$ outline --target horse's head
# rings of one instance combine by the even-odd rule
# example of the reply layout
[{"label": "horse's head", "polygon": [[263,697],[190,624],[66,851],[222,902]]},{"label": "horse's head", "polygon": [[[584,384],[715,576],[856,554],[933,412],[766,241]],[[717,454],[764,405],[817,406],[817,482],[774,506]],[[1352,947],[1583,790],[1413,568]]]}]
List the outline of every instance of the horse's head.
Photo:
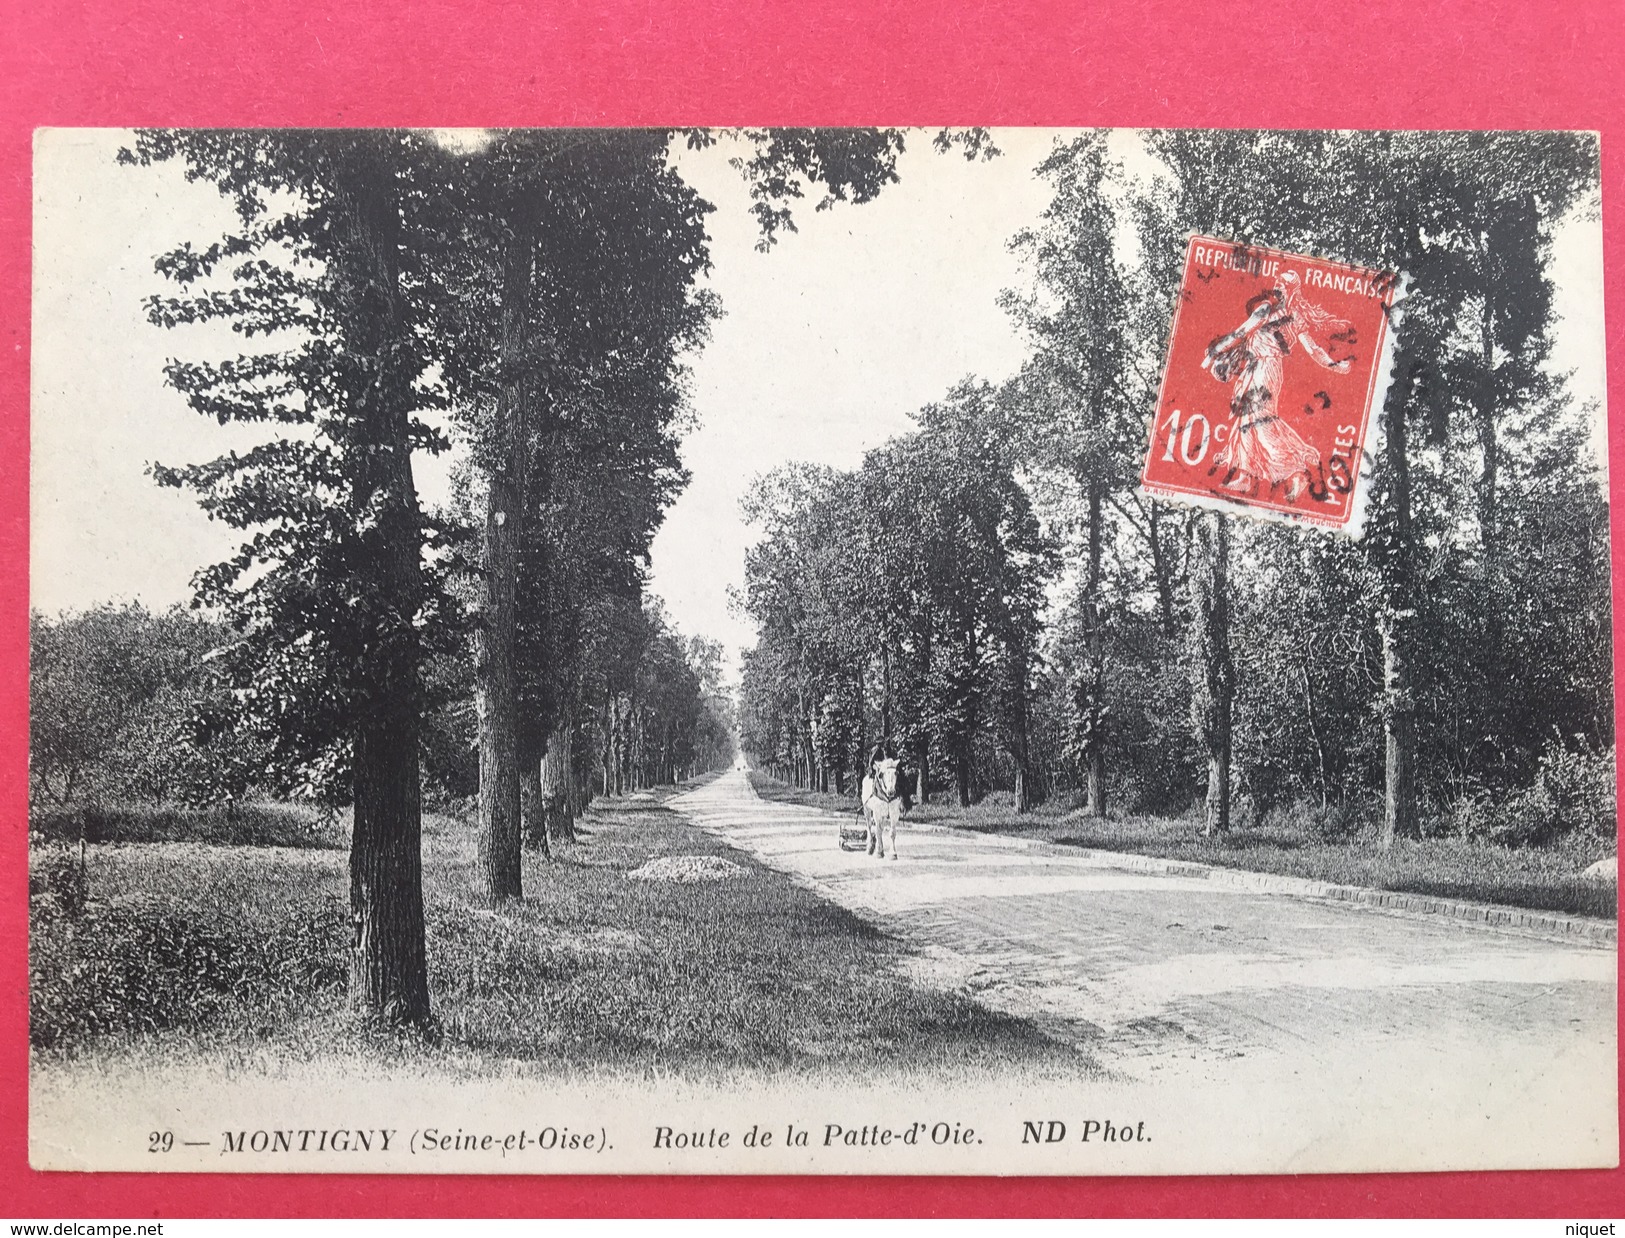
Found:
[{"label": "horse's head", "polygon": [[898,768],[899,762],[895,759],[887,758],[874,763],[874,774],[877,785],[883,795],[889,797],[895,794],[898,775]]}]

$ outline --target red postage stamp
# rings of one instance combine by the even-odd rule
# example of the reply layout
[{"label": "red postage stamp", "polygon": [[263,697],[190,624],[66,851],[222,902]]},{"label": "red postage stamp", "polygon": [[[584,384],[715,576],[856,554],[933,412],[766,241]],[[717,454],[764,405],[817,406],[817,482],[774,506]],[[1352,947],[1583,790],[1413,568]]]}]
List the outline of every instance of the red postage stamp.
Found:
[{"label": "red postage stamp", "polygon": [[1400,276],[1322,259],[1195,236],[1189,243],[1142,483],[1154,495],[1256,516],[1303,521],[1358,536],[1362,521],[1368,433],[1388,386],[1392,335],[1390,316],[1401,286]]}]

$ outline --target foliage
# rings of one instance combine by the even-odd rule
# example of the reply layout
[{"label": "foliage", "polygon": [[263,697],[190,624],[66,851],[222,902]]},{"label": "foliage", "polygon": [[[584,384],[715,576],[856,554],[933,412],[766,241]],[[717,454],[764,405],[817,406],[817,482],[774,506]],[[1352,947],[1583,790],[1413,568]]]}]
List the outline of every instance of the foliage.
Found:
[{"label": "foliage", "polygon": [[699,638],[687,639],[672,626],[657,603],[646,607],[639,617],[635,645],[621,667],[627,689],[624,709],[619,714],[619,736],[605,736],[619,745],[624,771],[621,775],[623,790],[674,783],[695,773],[722,768],[733,756],[732,738],[720,691],[720,654],[714,645]]},{"label": "foliage", "polygon": [[[867,203],[898,178],[895,165],[907,142],[903,131],[892,128],[780,128],[739,130],[751,152],[732,161],[747,181],[760,234],[759,249],[770,249],[781,231],[797,232],[790,203],[803,198],[808,187],[821,189],[824,195],[814,209],[824,212],[840,202]],[[992,158],[999,153],[985,129],[940,129],[933,139],[933,147],[942,154],[959,147],[967,160]],[[692,145],[706,146],[716,139],[713,133],[693,130],[688,137]]]},{"label": "foliage", "polygon": [[[1170,290],[1184,238],[1190,231],[1339,258],[1408,275],[1410,284],[1397,319],[1395,377],[1382,418],[1383,451],[1367,463],[1373,508],[1364,542],[1371,615],[1387,670],[1375,713],[1384,727],[1388,831],[1415,832],[1418,806],[1479,776],[1500,789],[1528,779],[1550,724],[1505,687],[1532,664],[1514,654],[1515,632],[1564,615],[1588,628],[1580,643],[1538,649],[1536,663],[1574,659],[1557,677],[1578,692],[1565,703],[1592,743],[1611,742],[1611,721],[1601,718],[1595,618],[1607,609],[1607,588],[1596,588],[1596,547],[1584,533],[1601,498],[1581,423],[1568,408],[1562,380],[1547,368],[1553,322],[1549,260],[1554,229],[1596,189],[1595,140],[1583,134],[1222,133],[1160,130],[1145,139],[1175,188],[1135,205],[1142,251]],[[1522,611],[1506,604],[1519,582],[1522,559],[1507,544],[1521,522],[1540,508],[1532,478],[1547,471],[1578,520],[1551,548],[1570,563],[1589,596],[1543,599]]]},{"label": "foliage", "polygon": [[[968,719],[985,739],[992,714],[988,684],[938,646],[974,553],[937,536],[925,491],[970,504],[973,482],[950,477],[956,457],[989,489],[1018,477],[1042,534],[1062,550],[1060,585],[1038,600],[1022,708],[1030,780],[1103,813],[1109,800],[1134,811],[1181,815],[1201,793],[1201,757],[1227,747],[1234,770],[1230,796],[1243,820],[1299,819],[1321,837],[1368,837],[1371,815],[1447,830],[1453,808],[1476,815],[1472,833],[1518,842],[1611,832],[1613,783],[1599,773],[1562,800],[1560,769],[1592,767],[1613,744],[1607,499],[1589,445],[1592,411],[1575,407],[1549,362],[1553,331],[1551,241],[1570,213],[1595,208],[1596,144],[1588,135],[1154,131],[1136,137],[1150,158],[1125,163],[1103,132],[1063,139],[1036,169],[1054,188],[1041,221],[1012,242],[1031,279],[1003,300],[1031,350],[1020,374],[976,396],[980,424],[998,428],[969,453],[924,432],[871,451],[854,487],[847,475],[788,469],[764,485],[752,510],[765,533],[750,562],[748,609],[760,627],[745,679],[746,746],[771,773],[806,783],[832,758],[807,742],[834,687],[830,675],[888,650],[887,664],[862,680],[896,684],[890,735],[928,734],[920,763],[970,753],[973,785],[1023,794],[1000,746],[951,741]],[[1136,479],[1186,239],[1192,231],[1407,272],[1386,448],[1364,463],[1373,495],[1369,532],[1358,542],[1299,528],[1230,521],[1228,581],[1214,585],[1214,538],[1195,539],[1195,517],[1139,494]],[[878,607],[852,565],[884,562],[906,604]],[[1228,634],[1209,630],[1215,590],[1222,594]],[[857,532],[874,510],[887,513],[869,542]],[[1396,749],[1406,772],[1384,802]],[[1200,704],[1206,745],[1192,733],[1192,704]],[[876,731],[873,700],[859,733]],[[964,406],[970,382],[945,403]]]},{"label": "foliage", "polygon": [[[343,987],[345,920],[337,890],[307,893],[265,917],[241,904],[205,896],[194,906],[176,906],[164,900],[138,897],[70,906],[54,883],[30,894],[30,1041],[36,1048],[69,1051],[102,1039],[152,1036],[179,1031],[244,1031],[257,1036],[274,1034],[322,998],[332,999]],[[37,854],[33,871],[53,874],[58,868]]]},{"label": "foliage", "polygon": [[[727,848],[651,802],[595,805],[580,842],[560,848],[541,881],[542,857],[526,854],[528,898],[496,912],[484,907],[467,825],[430,815],[425,885],[433,979],[444,1011],[438,1048],[474,1065],[547,1073],[612,1062],[676,1073],[764,1067],[809,1073],[896,1067],[926,1074],[1018,1063],[1076,1075],[1078,1052],[1045,1037],[1027,1022],[989,1012],[964,997],[911,983],[899,943],[735,851],[739,879],[700,887],[626,877],[655,858],[722,854]],[[360,1038],[342,1011],[344,866],[337,855],[172,847],[91,849],[91,884],[99,900],[80,922],[34,907],[32,1042],[43,1059],[124,1048],[168,1054],[208,1045],[306,1064],[315,1045],[345,1055],[381,1054],[390,1063],[421,1050],[415,1042]]]},{"label": "foliage", "polygon": [[345,843],[336,817],[309,806],[252,801],[204,807],[168,804],[97,803],[37,809],[30,817],[30,833],[42,839],[75,842],[130,844],[139,843],[194,842],[218,845],[337,849]]},{"label": "foliage", "polygon": [[1593,849],[1610,846],[1616,836],[1616,774],[1613,750],[1571,749],[1555,741],[1544,751],[1534,784],[1497,800],[1482,791],[1461,796],[1454,804],[1445,822],[1449,832],[1462,837],[1516,847],[1561,844],[1570,848]]},{"label": "foliage", "polygon": [[30,810],[118,800],[171,801],[192,804],[218,802],[232,787],[245,788],[260,769],[260,754],[248,738],[210,723],[231,704],[211,669],[220,649],[232,640],[230,630],[176,608],[154,615],[138,604],[120,604],[52,618],[35,611],[30,617]]},{"label": "foliage", "polygon": [[210,181],[235,205],[242,227],[200,250],[185,242],[155,263],[177,293],[148,299],[148,318],[165,329],[220,320],[254,345],[254,351],[222,362],[171,361],[166,378],[200,414],[269,430],[261,445],[202,464],[153,468],[159,483],[193,490],[206,513],[247,535],[238,553],[195,579],[196,602],[225,618],[238,638],[222,649],[215,668],[230,694],[230,709],[218,724],[256,737],[276,778],[336,803],[349,800],[351,748],[358,720],[416,698],[422,645],[443,637],[454,610],[423,547],[434,547],[447,531],[419,513],[410,475],[410,452],[443,450],[448,441],[425,416],[445,407],[445,392],[426,378],[447,356],[436,344],[438,300],[422,260],[445,224],[434,189],[446,158],[427,135],[395,131],[164,131],[143,131],[128,161],[182,161],[190,178]]},{"label": "foliage", "polygon": [[[69,846],[40,847],[29,859],[29,895],[31,909],[37,904],[43,912],[76,919],[84,912],[89,896],[89,887],[83,851]],[[37,840],[31,834],[31,844]]]},{"label": "foliage", "polygon": [[942,759],[963,801],[973,795],[973,754],[980,738],[990,733],[1019,769],[1029,763],[1026,714],[1032,689],[1044,586],[1055,571],[1055,553],[1004,450],[1002,418],[991,387],[967,383],[921,413],[918,433],[871,454],[854,475],[807,468],[785,469],[762,480],[746,501],[746,516],[764,526],[767,535],[748,555],[745,607],[761,624],[762,640],[745,661],[741,715],[743,744],[761,760],[803,781],[860,772],[868,753],[867,739],[892,742],[911,755],[916,771]]}]

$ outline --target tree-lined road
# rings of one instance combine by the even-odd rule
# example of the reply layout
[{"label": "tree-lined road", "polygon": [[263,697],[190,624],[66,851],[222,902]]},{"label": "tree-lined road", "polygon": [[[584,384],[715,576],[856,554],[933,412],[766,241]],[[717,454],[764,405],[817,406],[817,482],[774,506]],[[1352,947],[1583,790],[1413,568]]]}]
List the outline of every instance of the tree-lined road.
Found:
[{"label": "tree-lined road", "polygon": [[1499,1087],[1560,1088],[1581,1079],[1587,1095],[1613,1106],[1616,972],[1615,950],[1487,929],[1448,918],[1262,892],[1197,878],[1118,867],[1108,857],[960,832],[899,831],[901,859],[896,863],[837,848],[835,814],[759,799],[740,770],[669,802],[693,822],[899,937],[917,950],[920,980],[964,989],[989,1007],[1032,1018],[1050,1033],[1078,1044],[1114,1075],[1132,1080],[1232,1081],[1291,1072],[1310,1079],[1392,1078],[1407,1071],[1456,1071],[1501,1061],[1520,1074],[1487,1074]]}]

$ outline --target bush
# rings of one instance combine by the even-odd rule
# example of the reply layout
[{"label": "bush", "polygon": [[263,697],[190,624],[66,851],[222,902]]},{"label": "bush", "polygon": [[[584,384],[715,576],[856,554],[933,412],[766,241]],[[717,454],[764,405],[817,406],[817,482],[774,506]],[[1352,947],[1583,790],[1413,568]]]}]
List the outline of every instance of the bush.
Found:
[{"label": "bush", "polygon": [[[1142,769],[1113,770],[1108,765],[1107,796],[1108,813],[1121,809],[1126,815],[1184,818],[1194,811],[1199,812],[1205,788],[1205,770],[1199,788],[1188,770],[1180,766],[1172,776],[1167,769],[1148,770]],[[1087,805],[1087,790],[1080,786],[1076,792],[1078,807]],[[1175,763],[1171,760],[1167,765],[1174,769]]]},{"label": "bush", "polygon": [[337,904],[269,928],[221,907],[183,912],[151,903],[84,906],[76,919],[60,914],[61,908],[41,899],[32,905],[30,964],[30,1041],[38,1049],[61,1047],[101,1036],[151,1033],[176,1029],[203,1031],[233,1025],[263,1034],[277,1031],[308,1010],[313,999],[341,988],[345,977],[344,916]]},{"label": "bush", "polygon": [[1338,843],[1351,842],[1365,834],[1373,832],[1381,817],[1381,804],[1368,798],[1350,797],[1329,802],[1325,809],[1317,810],[1315,817],[1315,833],[1322,841]]},{"label": "bush", "polygon": [[264,803],[248,803],[199,808],[169,805],[128,804],[111,807],[93,804],[32,809],[30,816],[30,830],[48,840],[73,843],[81,839],[91,843],[140,843],[185,841],[224,845],[270,846],[328,849],[345,847],[344,832],[331,817],[307,806]]},{"label": "bush", "polygon": [[[1107,808],[1120,807],[1130,815],[1176,817],[1186,814],[1194,802],[1199,805],[1205,785],[1204,768],[1199,790],[1191,769],[1171,757],[1162,764],[1113,770],[1108,764],[1107,787]],[[1079,790],[1080,796],[1086,800],[1086,792]]]},{"label": "bush", "polygon": [[1456,836],[1511,847],[1544,847],[1567,841],[1585,844],[1614,839],[1616,828],[1616,788],[1613,750],[1583,748],[1571,751],[1554,742],[1544,751],[1535,783],[1496,802],[1482,791],[1462,796],[1450,807],[1447,830]]},{"label": "bush", "polygon": [[1614,750],[1584,747],[1571,751],[1555,743],[1548,746],[1542,758],[1538,780],[1550,797],[1564,833],[1576,833],[1590,839],[1612,839],[1616,836],[1617,788]]},{"label": "bush", "polygon": [[83,911],[88,900],[88,882],[83,855],[78,851],[65,846],[36,853],[29,862],[29,895],[31,912],[37,907],[48,914],[52,912],[76,919]]}]

